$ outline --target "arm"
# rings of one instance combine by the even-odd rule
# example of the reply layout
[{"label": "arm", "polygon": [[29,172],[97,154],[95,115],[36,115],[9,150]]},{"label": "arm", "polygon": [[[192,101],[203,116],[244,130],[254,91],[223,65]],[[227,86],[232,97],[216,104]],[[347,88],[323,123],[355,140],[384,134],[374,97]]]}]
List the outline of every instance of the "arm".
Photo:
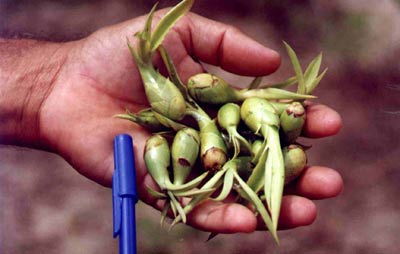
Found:
[{"label": "arm", "polygon": [[42,105],[46,97],[50,92],[52,86],[67,56],[67,47],[63,44],[40,41],[20,39],[0,39],[0,120],[0,139],[3,144],[21,145],[35,147],[43,147],[41,140],[41,130],[39,114]]}]

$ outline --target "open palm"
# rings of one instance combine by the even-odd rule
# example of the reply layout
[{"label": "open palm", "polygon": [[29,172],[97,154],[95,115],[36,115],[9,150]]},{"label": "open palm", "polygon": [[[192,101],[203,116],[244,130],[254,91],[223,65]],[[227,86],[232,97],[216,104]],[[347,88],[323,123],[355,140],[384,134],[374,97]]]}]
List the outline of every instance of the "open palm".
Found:
[{"label": "open palm", "polygon": [[[74,168],[87,177],[105,186],[110,186],[113,172],[113,157],[112,144],[114,136],[121,133],[128,133],[133,137],[135,149],[138,188],[140,199],[158,208],[163,204],[146,194],[146,186],[155,186],[147,172],[142,158],[145,141],[149,135],[145,130],[126,121],[112,118],[113,114],[123,113],[127,108],[131,111],[136,111],[146,107],[147,103],[140,77],[126,44],[127,36],[134,46],[136,42],[131,35],[142,29],[145,18],[141,17],[132,20],[99,30],[85,39],[64,44],[63,46],[68,55],[41,108],[40,117],[41,135],[47,147],[65,158]],[[208,20],[191,13],[181,20],[166,39],[164,46],[172,57],[183,80],[196,73],[203,71],[202,67],[195,59],[219,66],[226,70],[240,75],[261,76],[271,73],[279,67],[280,61],[278,54],[256,43],[232,27]],[[296,194],[284,197],[280,224],[280,228],[289,228],[312,223],[316,215],[315,205],[307,198],[327,198],[337,195],[342,187],[342,181],[339,175],[331,169],[320,167],[309,167],[297,185]],[[257,228],[257,221],[250,210],[238,204],[226,204],[214,202],[205,202],[192,212],[188,218],[189,223],[197,228],[209,231],[230,233],[235,232],[251,232]],[[336,134],[341,127],[341,120],[337,113],[322,105],[310,106],[305,134],[312,137],[322,137]],[[153,63],[161,68],[161,61],[156,57]],[[162,11],[154,16],[161,15]]]}]

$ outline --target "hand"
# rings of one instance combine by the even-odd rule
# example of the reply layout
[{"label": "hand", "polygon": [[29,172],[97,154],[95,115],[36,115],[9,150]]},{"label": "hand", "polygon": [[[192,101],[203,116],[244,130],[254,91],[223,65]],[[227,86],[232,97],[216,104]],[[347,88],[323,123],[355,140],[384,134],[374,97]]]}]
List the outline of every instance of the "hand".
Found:
[{"label": "hand", "polygon": [[[82,174],[103,185],[110,186],[113,172],[113,161],[112,140],[118,133],[129,133],[133,137],[136,157],[138,190],[141,199],[159,209],[162,204],[147,194],[146,186],[155,187],[154,183],[146,171],[143,159],[143,152],[145,141],[149,135],[145,130],[126,121],[112,118],[114,114],[125,112],[126,108],[136,111],[146,107],[146,100],[139,74],[129,53],[126,43],[127,36],[135,47],[137,41],[131,36],[143,28],[144,16],[133,20],[102,29],[82,40],[68,43],[63,46],[68,49],[68,55],[40,109],[40,132],[45,146],[64,157],[70,164]],[[226,70],[240,75],[261,76],[272,73],[279,67],[280,59],[277,53],[262,46],[247,37],[235,28],[202,18],[194,14],[190,14],[182,19],[167,37],[164,46],[172,57],[183,80],[196,73],[204,71],[202,67],[194,58],[219,66]],[[312,223],[316,216],[316,207],[310,199],[334,197],[342,190],[342,178],[332,169],[314,166],[308,168],[297,184],[296,194],[285,196],[283,201],[280,223],[280,228],[291,228]],[[219,203],[210,201],[202,204],[189,215],[188,223],[195,227],[203,230],[223,233],[244,232],[251,232],[257,229],[258,223],[251,211],[238,204]],[[312,137],[322,137],[336,134],[341,126],[340,116],[332,110],[322,105],[309,106],[305,135]],[[154,60],[155,66],[162,66],[160,58]],[[156,19],[161,16],[162,11],[156,13]]]}]

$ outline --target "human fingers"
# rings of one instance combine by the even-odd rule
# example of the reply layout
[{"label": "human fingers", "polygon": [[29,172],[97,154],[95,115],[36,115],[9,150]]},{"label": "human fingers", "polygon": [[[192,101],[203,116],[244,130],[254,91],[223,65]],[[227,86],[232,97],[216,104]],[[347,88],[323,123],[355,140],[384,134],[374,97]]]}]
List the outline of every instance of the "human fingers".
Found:
[{"label": "human fingers", "polygon": [[[257,230],[264,230],[267,228],[261,218],[257,218],[252,211],[246,207],[236,203],[223,203],[211,201],[207,201],[198,206],[188,217],[188,223],[193,226],[201,230],[219,233],[236,233],[241,232],[248,233]],[[288,229],[309,225],[313,223],[317,216],[317,209],[314,203],[310,200],[306,198],[294,195],[285,195],[282,200],[281,211],[279,221],[279,230]]]},{"label": "human fingers", "polygon": [[[278,225],[278,230],[284,230],[309,225],[313,223],[317,216],[317,209],[315,204],[310,200],[306,198],[300,196],[294,195],[285,195],[282,199],[281,208]],[[259,215],[256,220],[258,221],[257,230],[267,230],[264,222]]]},{"label": "human fingers", "polygon": [[[317,215],[317,209],[314,203],[309,199],[322,199],[336,196],[341,192],[343,185],[340,175],[333,170],[328,168],[320,167],[308,167],[304,174],[297,184],[294,191],[295,195],[285,195],[282,200],[281,211],[279,222],[279,229],[288,229],[312,224]],[[220,233],[252,232],[257,229],[262,231],[266,228],[261,218],[257,219],[249,209],[239,204],[233,203],[226,203],[211,201],[211,200],[202,203],[198,206],[189,214],[187,223],[192,226],[201,230]],[[142,198],[158,209],[162,209],[163,202],[149,196]],[[144,181],[145,185],[156,188],[149,174]],[[145,193],[144,188],[141,193]]]},{"label": "human fingers", "polygon": [[249,76],[263,76],[276,71],[280,64],[280,57],[277,52],[264,46],[247,36],[238,29],[232,26],[208,19],[204,17],[190,13],[178,24],[175,29],[179,34],[187,49],[190,55],[201,61],[218,66],[227,71],[235,74]]},{"label": "human fingers", "polygon": [[342,178],[338,172],[330,168],[319,166],[312,166],[306,168],[294,187],[296,194],[305,197],[312,199],[322,199],[334,197],[338,195],[342,192],[343,188],[343,182]]},{"label": "human fingers", "polygon": [[309,225],[313,223],[317,216],[317,209],[315,204],[310,200],[306,198],[294,195],[285,195],[282,200],[281,211],[279,219],[279,229],[281,230],[295,228],[300,226],[304,226]]},{"label": "human fingers", "polygon": [[201,203],[188,215],[188,224],[204,231],[219,233],[240,233],[238,232],[249,233],[255,231],[257,227],[257,219],[254,215],[254,213],[245,206],[235,203],[226,203],[211,201],[212,200]]},{"label": "human fingers", "polygon": [[335,135],[339,132],[342,126],[342,121],[341,117],[337,112],[330,108],[324,105],[320,104],[311,104],[306,107],[307,116],[303,131],[303,136],[311,138],[318,138]]},{"label": "human fingers", "polygon": [[[266,228],[264,223],[261,218],[257,218],[252,211],[246,207],[236,203],[223,203],[211,201],[207,201],[198,206],[188,217],[188,224],[201,230],[218,233],[234,233],[241,232],[248,233],[257,230],[265,230]],[[279,228],[280,230],[293,228],[312,224],[316,218],[317,214],[317,209],[314,203],[310,200],[306,198],[294,195],[285,195],[282,200],[281,211],[279,221]]]},{"label": "human fingers", "polygon": [[[279,223],[279,229],[288,229],[311,224],[315,219],[317,215],[317,210],[315,204],[310,200],[315,199],[323,199],[335,197],[341,193],[343,189],[343,181],[339,173],[332,169],[325,167],[314,166],[310,167],[307,167],[301,177],[293,184],[288,186],[285,192],[286,193],[283,198]],[[260,219],[259,223],[263,229],[265,228]]]}]

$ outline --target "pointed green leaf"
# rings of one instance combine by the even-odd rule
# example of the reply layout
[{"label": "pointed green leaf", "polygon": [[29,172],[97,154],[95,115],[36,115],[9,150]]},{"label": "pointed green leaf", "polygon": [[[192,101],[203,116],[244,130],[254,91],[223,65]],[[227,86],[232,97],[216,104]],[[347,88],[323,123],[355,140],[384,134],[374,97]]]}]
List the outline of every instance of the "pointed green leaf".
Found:
[{"label": "pointed green leaf", "polygon": [[220,201],[224,200],[228,196],[232,189],[233,185],[234,173],[236,170],[237,169],[231,168],[225,173],[224,181],[223,182],[223,186],[220,194],[215,198],[212,200]]},{"label": "pointed green leaf", "polygon": [[127,45],[132,56],[140,72],[147,73],[152,70],[151,61],[147,61],[145,57],[141,53],[139,49],[139,52],[137,52],[130,43],[128,37],[127,39]]},{"label": "pointed green leaf", "polygon": [[306,82],[310,79],[315,78],[319,75],[318,74],[321,64],[322,60],[322,51],[318,56],[313,59],[312,60],[307,67],[304,73],[304,77]]},{"label": "pointed green leaf", "polygon": [[164,199],[168,197],[163,193],[157,191],[149,187],[147,187],[147,190],[150,195],[158,199]]},{"label": "pointed green leaf", "polygon": [[279,239],[277,235],[277,231],[274,227],[271,218],[268,213],[259,197],[257,195],[241,178],[237,173],[238,172],[234,172],[234,177],[241,187],[246,194],[246,196],[250,201],[256,209],[257,211],[261,216],[267,228],[270,232],[274,238],[277,243],[279,243]]},{"label": "pointed green leaf", "polygon": [[262,145],[264,146],[261,151],[258,161],[252,173],[247,181],[248,186],[254,191],[257,193],[257,192],[261,190],[264,185],[264,180],[265,182],[264,176],[265,172],[264,170],[264,166],[268,157],[268,149],[266,143]]},{"label": "pointed green leaf", "polygon": [[132,114],[127,113],[125,114],[119,114],[113,115],[113,117],[123,119],[129,120],[133,122],[137,123],[138,120],[136,116]]},{"label": "pointed green leaf", "polygon": [[170,207],[173,214],[173,217],[177,217],[178,216],[177,211],[177,209],[175,205],[172,201],[173,200],[169,200]]},{"label": "pointed green leaf", "polygon": [[304,74],[306,89],[307,91],[307,87],[310,87],[311,85],[317,77],[318,75],[321,64],[322,58],[322,54],[321,52],[318,56],[311,61]]},{"label": "pointed green leaf", "polygon": [[272,180],[273,173],[273,169],[274,169],[273,165],[273,161],[274,159],[270,149],[270,153],[265,163],[264,170],[264,193],[266,201],[267,206],[270,212],[271,212],[272,204],[272,190],[273,178]]},{"label": "pointed green leaf", "polygon": [[171,81],[175,84],[182,94],[187,101],[191,101],[192,100],[188,95],[188,93],[186,87],[181,80],[179,76],[175,66],[171,58],[165,49],[161,44],[158,48],[160,54],[166,67],[170,77]]},{"label": "pointed green leaf", "polygon": [[211,232],[208,237],[206,241],[207,242],[215,238],[218,234],[219,233]]},{"label": "pointed green leaf", "polygon": [[155,117],[160,123],[161,124],[166,127],[169,128],[174,129],[172,130],[177,131],[187,127],[186,125],[176,122],[163,115],[158,113],[155,111],[153,111]]},{"label": "pointed green leaf", "polygon": [[312,93],[319,84],[322,79],[325,75],[328,69],[326,68],[313,82],[313,84],[312,82],[308,88],[307,86],[307,93],[310,94]]},{"label": "pointed green leaf", "polygon": [[263,77],[255,77],[249,85],[248,87],[249,91],[251,89],[256,89],[261,84],[262,78]]},{"label": "pointed green leaf", "polygon": [[181,17],[189,11],[192,6],[194,2],[194,0],[184,0],[170,10],[161,20],[155,29],[151,37],[151,51],[154,52],[159,46],[160,45],[171,28]]},{"label": "pointed green leaf", "polygon": [[[141,61],[144,59],[143,54],[144,54],[143,51],[145,51],[145,43],[143,33],[142,31],[134,34],[134,36],[138,41],[137,53],[137,58],[135,58],[134,58],[137,63],[137,61],[136,59],[138,58],[141,59]],[[131,45],[130,48],[131,49],[132,49]],[[131,51],[132,53],[132,50]]]},{"label": "pointed green leaf", "polygon": [[267,87],[276,88],[282,89],[292,85],[296,83],[297,82],[297,78],[298,77],[294,76],[292,77],[291,77],[285,81],[278,83],[267,86]]},{"label": "pointed green leaf", "polygon": [[[221,178],[225,173],[227,169],[226,168],[224,169],[223,167],[223,169],[219,171],[204,184],[201,188],[202,189],[218,188],[222,183],[223,182]],[[209,197],[210,193],[206,193],[208,194],[204,194],[196,196],[184,207],[184,210],[186,214],[190,213],[195,207],[195,206]],[[178,215],[174,220],[171,225],[171,228],[182,220],[182,217]]]},{"label": "pointed green leaf", "polygon": [[174,195],[173,194],[172,192],[168,191],[168,195],[170,198],[172,203],[175,207],[179,215],[182,219],[183,223],[186,223],[186,215],[181,205]]},{"label": "pointed green leaf", "polygon": [[294,50],[285,42],[283,42],[286,48],[288,54],[297,77],[298,85],[297,93],[303,94],[307,93],[306,92],[305,82],[302,69],[300,63],[296,54]]},{"label": "pointed green leaf", "polygon": [[152,8],[147,17],[144,28],[142,32],[142,38],[145,40],[150,41],[151,39],[151,29],[153,16],[158,4],[157,2]]},{"label": "pointed green leaf", "polygon": [[242,90],[240,91],[241,95],[243,98],[256,97],[260,97],[269,100],[281,100],[285,99],[300,100],[309,99],[316,98],[314,97],[316,96],[304,94],[306,93],[293,92],[286,90],[277,88],[269,87],[268,88],[253,90]]},{"label": "pointed green leaf", "polygon": [[[246,193],[240,185],[239,183],[239,186],[235,186],[235,191],[239,194],[240,198],[243,198],[242,203],[247,205],[247,203],[248,202],[250,202],[251,204],[251,200],[247,193]],[[244,202],[243,200],[248,201],[246,202]],[[253,189],[252,191],[254,191]]]},{"label": "pointed green leaf", "polygon": [[164,206],[161,213],[161,217],[160,224],[162,228],[165,222],[165,218],[166,219],[169,208],[171,207],[170,202],[166,202],[164,205]]},{"label": "pointed green leaf", "polygon": [[147,63],[151,61],[152,55],[152,51],[150,50],[151,44],[151,29],[153,16],[156,8],[158,4],[156,3],[151,10],[147,16],[146,20],[145,25],[142,31],[135,34],[135,35],[139,40],[139,44],[138,55],[141,59],[143,62]]},{"label": "pointed green leaf", "polygon": [[195,189],[186,191],[178,192],[173,191],[173,194],[177,197],[194,197],[200,195],[205,195],[203,194],[209,195],[213,193],[216,189],[215,188],[211,188],[209,189]]},{"label": "pointed green leaf", "polygon": [[182,185],[177,185],[170,183],[166,183],[166,187],[168,190],[175,191],[187,191],[192,189],[196,187],[204,180],[208,173],[209,172],[204,172],[203,174],[186,183]]},{"label": "pointed green leaf", "polygon": [[127,45],[132,56],[135,62],[139,68],[142,66],[143,66],[143,62],[141,57],[137,54],[135,50],[130,43],[128,38],[126,38],[127,42]]},{"label": "pointed green leaf", "polygon": [[[279,133],[278,128],[272,126],[269,131],[268,136],[268,143],[270,154],[272,166],[270,192],[270,209],[272,221],[275,229],[277,229],[283,193],[284,181],[284,162],[281,147]],[[267,183],[264,184],[267,185]]]}]

